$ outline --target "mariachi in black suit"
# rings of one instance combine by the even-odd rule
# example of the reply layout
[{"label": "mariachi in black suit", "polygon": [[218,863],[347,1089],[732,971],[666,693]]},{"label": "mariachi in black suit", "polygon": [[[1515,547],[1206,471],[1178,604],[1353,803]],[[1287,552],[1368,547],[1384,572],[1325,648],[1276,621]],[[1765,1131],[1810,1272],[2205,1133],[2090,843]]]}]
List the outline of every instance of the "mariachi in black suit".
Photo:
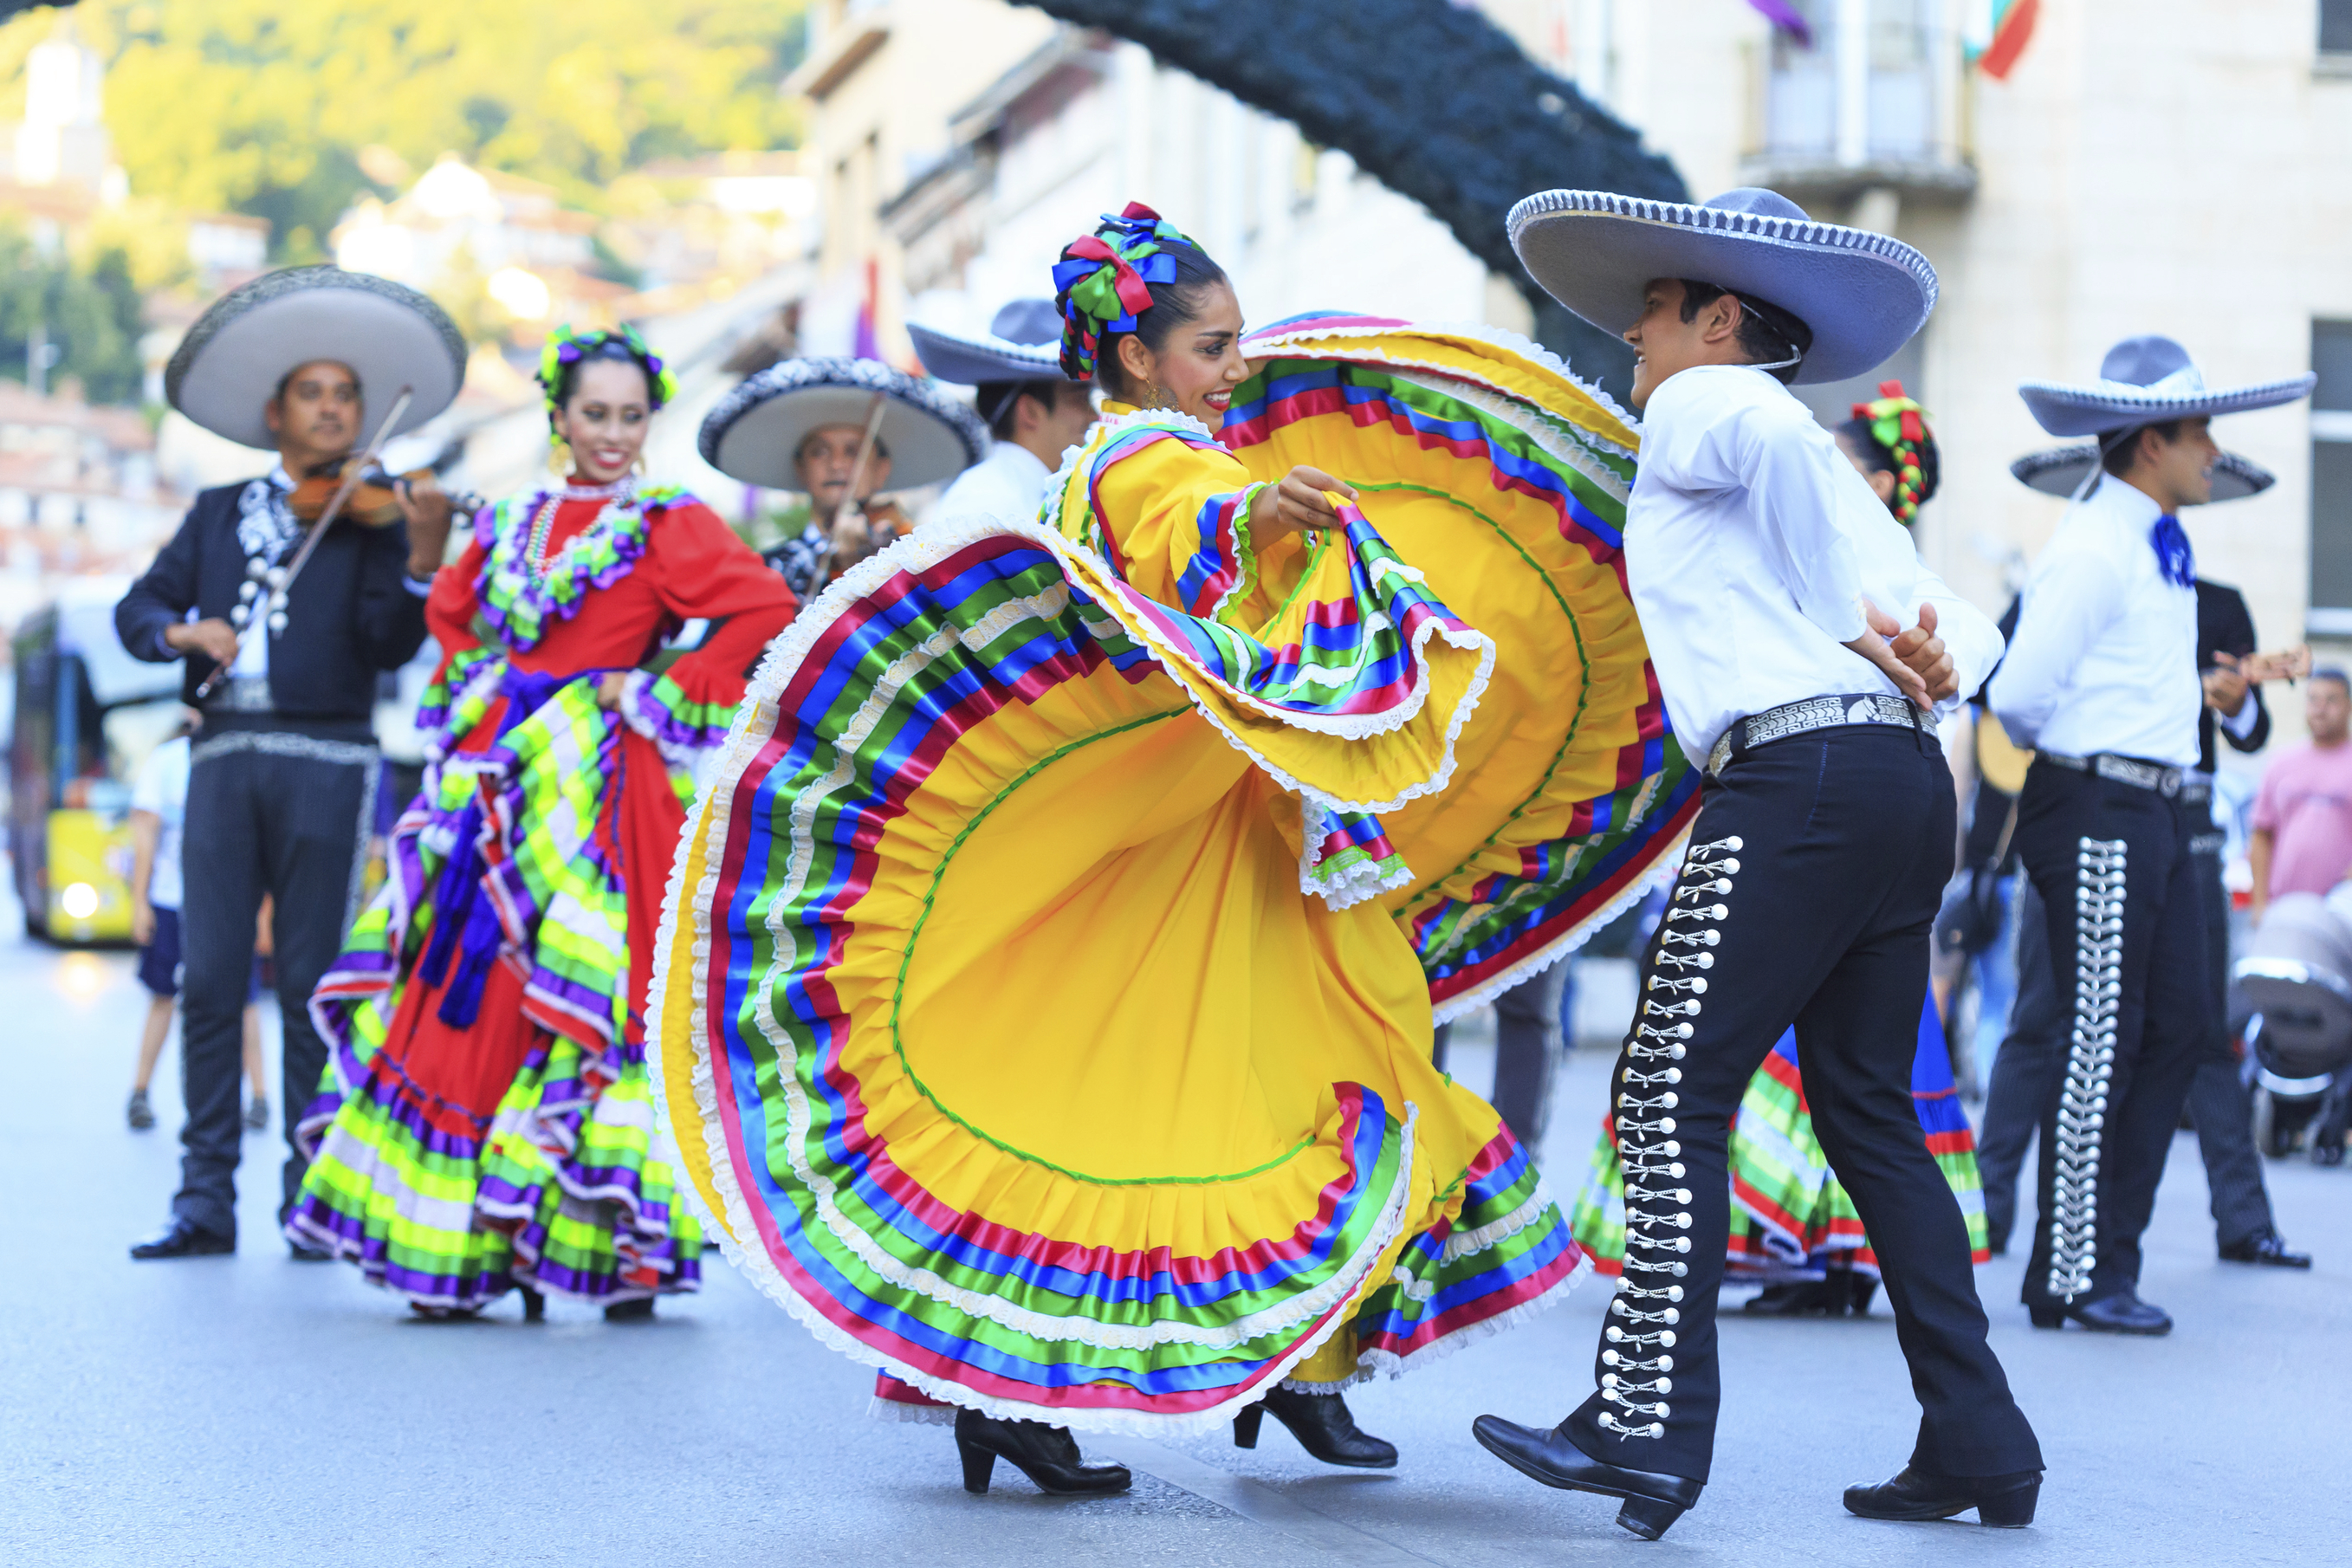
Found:
[{"label": "mariachi in black suit", "polygon": [[[315,1092],[326,1056],[308,1016],[309,994],[334,954],[355,908],[380,769],[371,721],[378,675],[404,665],[424,642],[424,584],[407,579],[405,529],[332,525],[274,615],[270,572],[289,565],[301,531],[285,510],[283,475],[204,491],[174,536],[116,608],[117,631],[133,656],[158,663],[184,658],[163,641],[166,627],[182,621],[252,616],[246,639],[267,638],[266,671],[224,679],[207,698],[194,753],[184,832],[184,1172],[173,1212],[200,1231],[234,1238],[241,1026],[262,897],[274,898],[273,963],[283,1017],[281,1106],[289,1144],[282,1194],[298,1191],[306,1163],[292,1143],[295,1121]],[[187,655],[183,697],[193,704],[215,661]]]}]

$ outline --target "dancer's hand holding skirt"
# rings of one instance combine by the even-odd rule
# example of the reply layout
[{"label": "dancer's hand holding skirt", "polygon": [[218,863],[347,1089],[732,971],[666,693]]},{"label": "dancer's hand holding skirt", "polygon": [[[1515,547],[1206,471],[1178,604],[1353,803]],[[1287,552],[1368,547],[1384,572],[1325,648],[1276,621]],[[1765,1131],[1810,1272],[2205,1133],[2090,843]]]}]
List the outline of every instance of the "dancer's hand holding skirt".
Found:
[{"label": "dancer's hand holding skirt", "polygon": [[[1554,960],[1639,890],[1688,826],[1698,783],[1669,733],[1616,560],[1633,436],[1609,407],[1532,346],[1352,319],[1289,322],[1250,342],[1261,362],[1219,440],[1181,415],[1129,411],[1101,423],[1057,476],[1042,517],[918,533],[847,574],[772,645],[681,843],[656,963],[657,1089],[691,1186],[737,1265],[825,1342],[946,1403],[1062,1426],[1155,1433],[1223,1421],[1281,1379],[1319,1390],[1430,1359],[1557,1300],[1584,1263],[1538,1172],[1488,1106],[1430,1065],[1432,1016],[1459,1014]],[[1254,489],[1305,461],[1349,480],[1362,497],[1328,532],[1259,545],[1247,526]]]}]

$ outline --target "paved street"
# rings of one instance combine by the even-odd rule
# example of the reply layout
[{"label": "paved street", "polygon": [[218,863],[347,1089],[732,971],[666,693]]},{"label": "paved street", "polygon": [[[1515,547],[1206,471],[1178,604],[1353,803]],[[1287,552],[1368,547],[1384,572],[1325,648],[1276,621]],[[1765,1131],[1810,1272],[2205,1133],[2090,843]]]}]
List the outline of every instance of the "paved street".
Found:
[{"label": "paved street", "polygon": [[[714,1256],[707,1290],[648,1325],[614,1326],[557,1303],[544,1327],[526,1327],[510,1301],[477,1324],[424,1325],[348,1268],[296,1266],[271,1232],[277,1138],[248,1137],[239,1257],[133,1266],[123,1247],[161,1218],[175,1169],[178,1089],[167,1068],[155,1096],[163,1128],[132,1135],[120,1119],[142,1001],[126,954],[61,954],[0,931],[10,1091],[0,1104],[0,1176],[12,1205],[13,1264],[0,1286],[0,1562],[13,1565],[346,1564],[1252,1563],[1512,1565],[1590,1561],[1759,1565],[2309,1563],[2340,1555],[2352,1510],[2342,1494],[2343,1406],[2352,1385],[2352,1174],[2291,1162],[2270,1171],[2285,1231],[2321,1258],[2311,1277],[2217,1265],[2193,1142],[2179,1143],[2152,1236],[2146,1292],[2181,1321],[2167,1342],[2033,1332],[2016,1300],[2013,1260],[1980,1271],[2002,1354],[2051,1463],[2039,1527],[2023,1534],[1857,1521],[1838,1507],[1843,1484],[1891,1474],[1907,1451],[1915,1418],[1891,1322],[1769,1324],[1726,1319],[1726,1415],[1715,1481],[1699,1508],[1654,1547],[1615,1529],[1606,1501],[1536,1489],[1476,1449],[1466,1427],[1479,1411],[1554,1419],[1580,1397],[1604,1288],[1590,1283],[1556,1312],[1407,1381],[1368,1387],[1352,1400],[1364,1424],[1404,1450],[1394,1475],[1333,1473],[1314,1465],[1270,1422],[1261,1449],[1101,1442],[1141,1472],[1129,1497],[1079,1504],[1045,1500],[1006,1467],[989,1498],[965,1497],[945,1433],[865,1420],[867,1374],[814,1343]],[[1548,1161],[1564,1188],[1580,1173],[1607,1064],[1589,1051],[1565,1075]],[[1484,1064],[1457,1045],[1473,1083]]]}]

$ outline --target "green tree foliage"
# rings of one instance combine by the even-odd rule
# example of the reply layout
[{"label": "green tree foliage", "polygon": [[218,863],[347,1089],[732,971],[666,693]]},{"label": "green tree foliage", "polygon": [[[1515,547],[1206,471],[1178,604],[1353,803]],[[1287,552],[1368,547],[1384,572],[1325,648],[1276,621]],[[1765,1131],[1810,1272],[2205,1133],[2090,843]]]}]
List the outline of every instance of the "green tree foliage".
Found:
[{"label": "green tree foliage", "polygon": [[[802,47],[804,0],[344,0],[298,6],[270,0],[86,0],[70,14],[81,37],[107,58],[106,119],[133,190],[192,211],[239,211],[270,219],[280,260],[314,259],[348,202],[371,187],[358,160],[362,148],[385,146],[420,171],[443,152],[555,185],[568,202],[595,211],[613,179],[650,160],[724,149],[792,146],[798,126],[776,88]],[[52,13],[33,12],[0,27],[0,77],[20,79],[22,57],[57,25]]]},{"label": "green tree foliage", "polygon": [[60,353],[47,377],[53,390],[62,376],[79,377],[92,402],[120,404],[138,402],[142,373],[139,352],[141,294],[132,282],[130,258],[120,248],[103,249],[86,268],[59,257],[45,256],[19,228],[0,226],[0,374],[21,383],[28,379],[27,350],[37,329],[45,329],[48,344]]}]

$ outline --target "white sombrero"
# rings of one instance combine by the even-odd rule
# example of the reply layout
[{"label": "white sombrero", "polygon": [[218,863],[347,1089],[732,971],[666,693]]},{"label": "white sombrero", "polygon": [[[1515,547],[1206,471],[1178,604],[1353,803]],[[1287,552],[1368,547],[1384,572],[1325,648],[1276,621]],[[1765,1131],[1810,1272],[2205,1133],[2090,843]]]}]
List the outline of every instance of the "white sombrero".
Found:
[{"label": "white sombrero", "polygon": [[325,360],[347,365],[359,380],[362,400],[357,439],[368,439],[403,385],[413,389],[413,400],[392,435],[415,429],[449,406],[462,384],[466,364],[465,341],[449,317],[429,297],[391,280],[331,266],[310,266],[267,273],[223,295],[192,326],[165,369],[165,395],[171,405],[205,429],[251,447],[275,447],[263,411],[281,378],[302,364]]},{"label": "white sombrero", "polygon": [[[2009,468],[2014,478],[2035,490],[2064,499],[2073,497],[2099,460],[2099,447],[2095,441],[2042,450],[2018,458]],[[2274,485],[2277,477],[2263,467],[2238,454],[2224,452],[2218,457],[2210,471],[2210,502],[2231,501],[2261,493]]]},{"label": "white sombrero", "polygon": [[1754,298],[1798,317],[1814,335],[1792,377],[1797,383],[1825,383],[1861,374],[1884,363],[1924,325],[1938,297],[1936,272],[1921,252],[1888,236],[1811,220],[1794,203],[1772,191],[1743,186],[1696,205],[1593,191],[1555,190],[1526,197],[1507,218],[1510,241],[1531,277],[1562,305],[1605,332],[1621,335],[1640,318],[1646,284],[1660,278],[1688,279]]},{"label": "white sombrero", "polygon": [[783,361],[744,380],[710,410],[700,429],[698,447],[704,460],[733,479],[769,489],[798,489],[795,455],[810,432],[834,425],[864,428],[877,395],[884,401],[878,438],[891,458],[890,489],[914,489],[947,480],[980,460],[989,443],[986,432],[970,408],[925,383],[877,360],[811,356]]},{"label": "white sombrero", "polygon": [[2309,394],[2317,379],[2311,372],[2276,381],[2218,389],[2210,388],[2185,348],[2167,336],[2148,335],[2123,340],[2108,351],[2102,363],[2099,381],[2092,384],[2022,382],[2018,390],[2040,426],[2053,436],[2065,437],[2098,436],[2173,419],[2244,412],[2297,401]]},{"label": "white sombrero", "polygon": [[961,335],[917,323],[907,328],[926,372],[940,381],[963,385],[1065,379],[1057,356],[1063,320],[1049,299],[1015,300],[996,311],[986,335]]}]

